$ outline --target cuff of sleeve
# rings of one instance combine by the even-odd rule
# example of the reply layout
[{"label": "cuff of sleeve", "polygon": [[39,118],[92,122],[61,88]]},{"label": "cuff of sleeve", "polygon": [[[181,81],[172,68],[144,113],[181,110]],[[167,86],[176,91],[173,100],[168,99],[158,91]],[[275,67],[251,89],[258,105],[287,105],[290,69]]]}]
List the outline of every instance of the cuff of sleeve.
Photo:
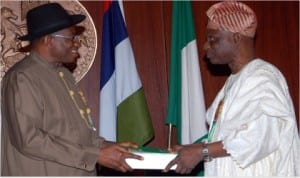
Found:
[{"label": "cuff of sleeve", "polygon": [[[231,157],[234,162],[236,162],[237,166],[242,169],[243,169],[250,165],[251,164],[246,157],[244,157],[237,152],[234,148],[240,148],[240,146],[236,145],[233,143],[228,144],[228,142],[224,141],[222,141],[223,145],[223,149],[225,149],[228,155],[229,153]],[[233,145],[235,146],[237,147],[233,147]]]},{"label": "cuff of sleeve", "polygon": [[82,158],[79,162],[78,164],[78,168],[83,169],[89,171],[90,171],[94,170],[96,165],[99,154],[99,148],[95,147],[87,147],[83,150],[84,152]]}]

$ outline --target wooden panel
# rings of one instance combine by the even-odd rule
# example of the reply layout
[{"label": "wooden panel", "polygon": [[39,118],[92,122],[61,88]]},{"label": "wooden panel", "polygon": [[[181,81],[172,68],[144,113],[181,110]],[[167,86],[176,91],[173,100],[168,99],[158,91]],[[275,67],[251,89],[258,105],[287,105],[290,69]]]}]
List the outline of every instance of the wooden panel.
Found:
[{"label": "wooden panel", "polygon": [[[125,1],[124,5],[127,27],[135,55],[137,67],[143,84],[147,100],[155,129],[155,139],[148,145],[152,146],[165,148],[167,139],[167,127],[164,123],[166,115],[168,91],[169,64],[170,50],[170,42],[172,1]],[[258,19],[257,39],[256,42],[257,56],[269,61],[279,68],[286,77],[295,107],[297,118],[299,118],[299,2],[293,1],[245,1],[256,12]],[[205,95],[206,104],[207,108],[212,102],[217,93],[222,86],[228,74],[227,69],[222,67],[208,65],[205,60],[202,48],[205,40],[205,29],[207,18],[205,12],[214,2],[192,1],[198,48],[200,56],[200,65]],[[84,79],[80,82],[80,86],[85,90],[88,100],[93,110],[92,113],[94,119],[98,124],[99,106],[98,98],[99,94],[100,60],[102,17],[103,13],[102,6],[103,2],[95,1],[82,1],[82,3],[89,11],[95,23],[98,33],[98,52],[93,66]]]},{"label": "wooden panel", "polygon": [[166,146],[167,131],[164,122],[166,113],[167,93],[167,76],[166,67],[168,66],[165,49],[167,45],[165,41],[165,34],[162,29],[164,29],[164,25],[162,17],[163,3],[161,2],[150,2],[144,1],[142,2],[130,1],[124,3],[125,14],[128,32],[131,40],[133,49],[135,54],[137,67],[141,78],[152,119],[152,121],[155,131],[155,138],[150,145],[155,146],[155,145],[163,147]]}]

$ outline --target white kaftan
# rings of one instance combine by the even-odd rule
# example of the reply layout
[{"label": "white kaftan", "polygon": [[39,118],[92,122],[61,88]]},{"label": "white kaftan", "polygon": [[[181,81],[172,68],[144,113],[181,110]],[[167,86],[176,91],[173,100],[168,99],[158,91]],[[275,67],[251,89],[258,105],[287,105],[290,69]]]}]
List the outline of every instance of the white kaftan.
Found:
[{"label": "white kaftan", "polygon": [[212,142],[218,141],[222,141],[224,145],[224,149],[226,149],[230,156],[212,159],[213,161],[205,163],[205,176],[293,176],[300,175],[300,159],[299,155],[300,149],[300,143],[292,100],[289,93],[287,84],[284,77],[276,67],[269,63],[260,59],[255,59],[248,64],[238,73],[230,76],[207,112],[208,123],[212,126],[216,110],[220,101],[225,97],[222,111],[219,115],[216,125],[215,131],[212,138]]}]

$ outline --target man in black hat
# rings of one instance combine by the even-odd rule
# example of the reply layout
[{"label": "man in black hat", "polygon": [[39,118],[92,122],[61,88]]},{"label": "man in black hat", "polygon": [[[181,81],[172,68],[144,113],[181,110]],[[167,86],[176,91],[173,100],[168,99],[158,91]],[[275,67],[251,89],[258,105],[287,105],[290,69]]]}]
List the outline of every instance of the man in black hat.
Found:
[{"label": "man in black hat", "polygon": [[30,54],[14,66],[7,72],[2,81],[2,99],[1,103],[2,119],[1,159],[3,176],[81,176],[96,175],[95,163],[124,172],[132,170],[124,158],[142,159],[142,157],[130,153],[126,147],[137,147],[132,143],[128,142],[118,143],[111,143],[98,136],[90,115],[91,111],[85,102],[84,94],[79,91],[71,72],[61,64],[66,63],[73,63],[79,56],[78,49],[80,45],[76,35],[75,25],[86,19],[84,15],[70,15],[57,3],[49,3],[32,9],[27,14],[27,24],[28,34],[18,39],[32,42]]}]

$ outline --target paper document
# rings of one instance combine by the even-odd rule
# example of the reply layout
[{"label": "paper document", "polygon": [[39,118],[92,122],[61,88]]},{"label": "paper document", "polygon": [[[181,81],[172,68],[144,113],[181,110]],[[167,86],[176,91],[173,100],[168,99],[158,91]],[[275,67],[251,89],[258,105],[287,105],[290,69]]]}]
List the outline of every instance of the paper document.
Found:
[{"label": "paper document", "polygon": [[[129,158],[126,159],[126,162],[134,169],[164,169],[168,164],[171,161],[177,156],[177,153],[169,153],[168,151],[156,148],[143,147],[143,148],[138,149],[134,149],[133,148],[132,153],[142,156],[144,159],[145,160],[140,160]],[[175,165],[170,169],[175,170],[177,165]]]}]

